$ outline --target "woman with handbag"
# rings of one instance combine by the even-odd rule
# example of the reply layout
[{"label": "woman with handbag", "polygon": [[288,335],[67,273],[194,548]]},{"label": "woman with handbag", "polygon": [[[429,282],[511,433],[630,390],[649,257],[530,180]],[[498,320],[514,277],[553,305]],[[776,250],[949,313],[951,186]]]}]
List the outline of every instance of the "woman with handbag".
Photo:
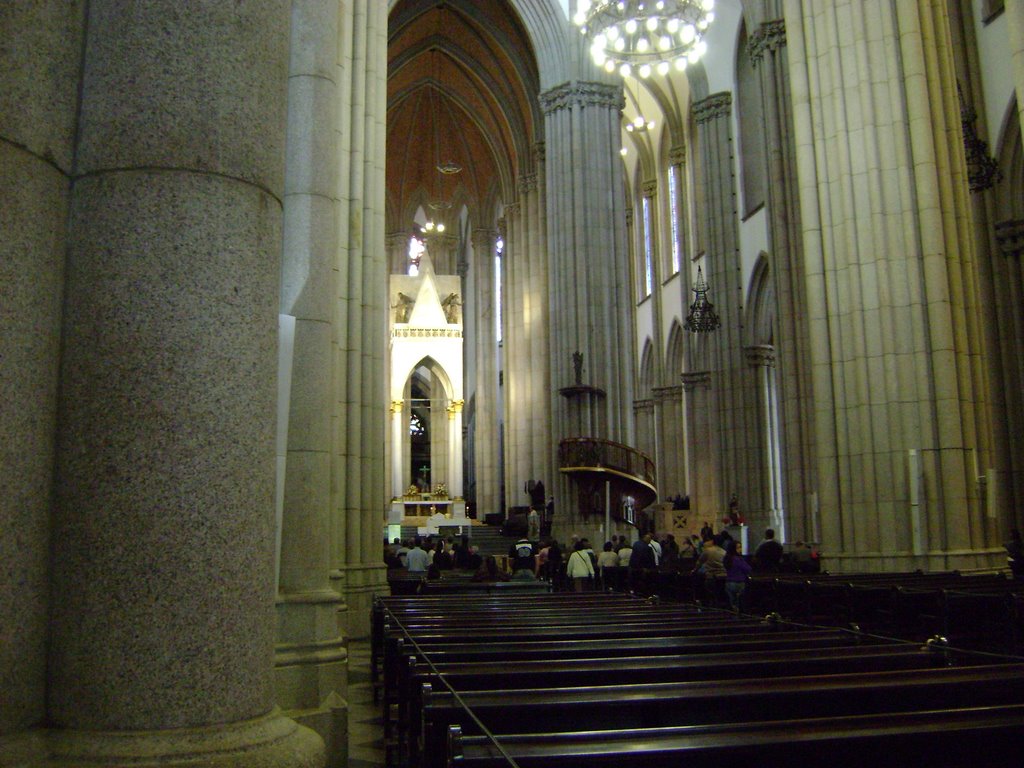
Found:
[{"label": "woman with handbag", "polygon": [[578,541],[575,545],[574,549],[567,562],[566,568],[567,576],[572,582],[576,592],[591,591],[594,577],[594,570],[593,563],[589,555],[585,550],[583,541]]}]

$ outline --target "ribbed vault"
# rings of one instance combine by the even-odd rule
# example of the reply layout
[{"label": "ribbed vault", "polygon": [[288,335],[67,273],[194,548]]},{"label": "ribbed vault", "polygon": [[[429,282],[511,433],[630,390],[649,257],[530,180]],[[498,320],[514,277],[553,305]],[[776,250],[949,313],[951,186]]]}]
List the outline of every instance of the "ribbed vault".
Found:
[{"label": "ribbed vault", "polygon": [[[515,180],[532,169],[531,151],[540,123],[537,97],[539,81],[535,57],[526,32],[509,3],[503,0],[481,3],[468,0],[403,0],[396,4],[389,17],[387,143],[386,183],[388,230],[409,226],[417,207],[433,202],[451,203],[455,212],[465,203],[472,217],[480,221],[496,199],[511,201],[515,196]],[[457,174],[445,175],[436,169],[442,163],[454,163],[463,169]]]}]

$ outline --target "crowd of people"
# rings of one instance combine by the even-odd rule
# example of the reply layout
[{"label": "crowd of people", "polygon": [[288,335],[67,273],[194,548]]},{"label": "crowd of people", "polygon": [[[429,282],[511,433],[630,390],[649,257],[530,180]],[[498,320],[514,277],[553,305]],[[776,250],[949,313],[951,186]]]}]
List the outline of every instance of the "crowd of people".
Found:
[{"label": "crowd of people", "polygon": [[659,537],[649,531],[632,541],[628,534],[613,535],[597,553],[588,538],[575,536],[564,547],[554,538],[538,539],[529,531],[513,543],[501,561],[493,555],[482,556],[466,535],[460,538],[435,536],[404,542],[397,538],[386,547],[385,559],[389,567],[404,569],[412,574],[420,573],[429,579],[443,578],[446,571],[468,572],[474,581],[547,580],[555,591],[630,591],[640,594],[654,594],[659,577],[666,573],[689,579],[694,597],[708,604],[742,611],[744,590],[749,576],[755,572],[774,573],[784,569],[806,571],[816,570],[816,552],[799,541],[787,553],[770,528],[752,554],[740,552],[740,546],[725,527],[717,533],[706,523],[699,534],[686,535],[679,542],[672,533]]},{"label": "crowd of people", "polygon": [[[538,540],[536,527],[531,525],[527,532],[510,546],[506,557],[482,556],[467,537],[418,537],[406,543],[397,538],[385,547],[385,560],[389,568],[399,569],[431,579],[443,578],[446,572],[458,572],[474,581],[541,580],[549,582],[555,591],[629,591],[646,596],[656,593],[666,574],[687,580],[692,597],[706,604],[742,611],[745,587],[751,573],[814,572],[820,570],[817,552],[800,540],[786,548],[775,537],[775,532],[768,528],[753,553],[744,553],[726,526],[717,533],[706,523],[698,534],[684,535],[679,542],[671,532],[659,538],[650,530],[634,540],[627,534],[613,535],[597,553],[588,539],[574,535],[566,546],[551,537]],[[1016,578],[1024,580],[1024,541],[1016,529],[1005,546],[1009,566]]]}]

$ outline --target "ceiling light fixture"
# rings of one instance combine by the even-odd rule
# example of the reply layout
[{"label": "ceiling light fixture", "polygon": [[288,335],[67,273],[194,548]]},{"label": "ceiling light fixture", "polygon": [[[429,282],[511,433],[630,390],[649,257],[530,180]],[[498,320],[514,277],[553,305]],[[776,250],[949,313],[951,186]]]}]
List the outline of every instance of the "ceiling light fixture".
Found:
[{"label": "ceiling light fixture", "polygon": [[636,118],[626,124],[625,128],[627,132],[654,130],[655,124],[654,120],[646,120],[642,115],[638,115]]},{"label": "ceiling light fixture", "polygon": [[630,76],[635,69],[640,78],[648,78],[654,72],[665,76],[673,65],[680,71],[697,62],[706,51],[707,45],[703,38],[708,27],[714,19],[714,0],[579,0],[574,22],[591,41],[591,53],[596,65],[610,73],[617,70],[624,77]]}]

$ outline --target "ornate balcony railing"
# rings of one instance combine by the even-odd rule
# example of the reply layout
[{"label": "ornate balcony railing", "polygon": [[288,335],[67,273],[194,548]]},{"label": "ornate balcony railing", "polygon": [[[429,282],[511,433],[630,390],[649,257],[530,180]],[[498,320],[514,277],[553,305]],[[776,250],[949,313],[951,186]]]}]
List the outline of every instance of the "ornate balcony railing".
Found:
[{"label": "ornate balcony railing", "polygon": [[633,499],[637,510],[643,509],[657,499],[654,462],[648,455],[632,447],[612,441],[598,438],[567,438],[559,443],[559,468],[561,472],[571,475],[576,482],[579,493],[579,511],[585,514],[603,506],[601,489],[605,482],[611,482],[614,499],[612,509],[615,516],[619,516],[622,498],[628,496]]}]

